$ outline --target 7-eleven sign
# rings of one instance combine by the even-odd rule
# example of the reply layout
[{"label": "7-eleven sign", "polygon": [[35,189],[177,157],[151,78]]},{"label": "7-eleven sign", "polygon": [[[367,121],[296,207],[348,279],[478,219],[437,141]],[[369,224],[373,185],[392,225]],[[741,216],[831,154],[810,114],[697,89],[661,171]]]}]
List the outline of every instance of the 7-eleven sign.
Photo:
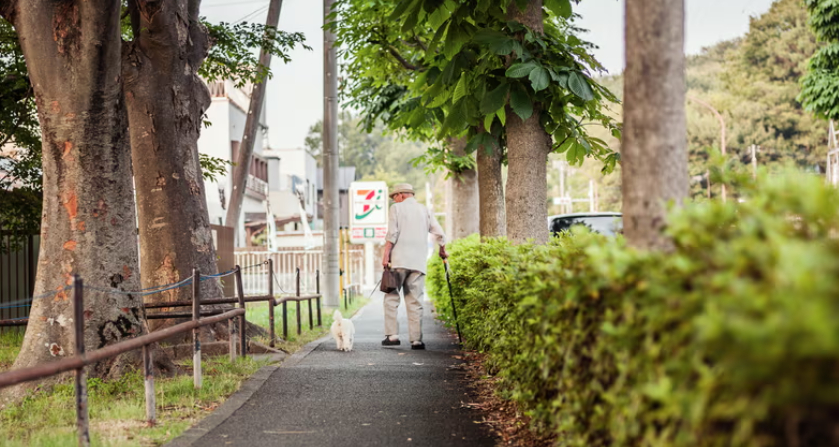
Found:
[{"label": "7-eleven sign", "polygon": [[388,194],[387,184],[383,182],[351,182],[349,193],[350,197],[350,243],[384,242],[387,230]]}]

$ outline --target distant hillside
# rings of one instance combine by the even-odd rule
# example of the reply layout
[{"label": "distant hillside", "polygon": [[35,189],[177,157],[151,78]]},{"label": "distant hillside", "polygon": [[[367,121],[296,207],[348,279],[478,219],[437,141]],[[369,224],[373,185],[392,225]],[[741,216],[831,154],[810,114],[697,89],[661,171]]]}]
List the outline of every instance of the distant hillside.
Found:
[{"label": "distant hillside", "polygon": [[[705,48],[701,54],[688,57],[686,75],[688,95],[709,103],[723,115],[726,123],[726,152],[746,166],[751,162],[749,145],[759,145],[758,162],[761,166],[778,167],[790,163],[804,170],[824,172],[827,140],[827,122],[816,118],[804,110],[796,98],[800,91],[799,81],[806,69],[807,61],[819,45],[807,25],[807,13],[802,0],[777,0],[765,14],[751,19],[750,28],[746,35]],[[697,195],[706,194],[704,174],[710,149],[720,149],[720,126],[713,114],[695,101],[687,100],[687,113],[690,168],[693,179],[692,192]],[[600,78],[601,82],[621,97],[624,89],[622,75]],[[607,184],[615,184],[615,178],[602,180]]]}]

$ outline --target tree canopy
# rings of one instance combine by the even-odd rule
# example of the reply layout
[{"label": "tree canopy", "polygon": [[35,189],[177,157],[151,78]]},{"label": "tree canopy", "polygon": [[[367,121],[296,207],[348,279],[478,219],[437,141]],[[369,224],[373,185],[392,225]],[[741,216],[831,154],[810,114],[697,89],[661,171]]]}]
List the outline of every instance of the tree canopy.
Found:
[{"label": "tree canopy", "polygon": [[[16,32],[9,22],[0,17],[0,128],[0,190],[12,191],[0,196],[0,227],[5,231],[21,235],[37,232],[40,223],[41,171],[41,139],[34,98],[26,66]],[[285,63],[290,62],[289,51],[299,44],[308,50],[303,33],[286,32],[260,24],[244,22],[236,24],[226,23],[213,24],[202,20],[209,33],[212,44],[206,59],[199,69],[199,74],[208,82],[231,78],[237,86],[264,81],[272,76],[270,68],[260,65],[253,50],[264,47]],[[227,161],[201,154],[202,173],[205,179],[224,173],[228,165]],[[132,40],[132,30],[126,15],[123,19],[123,40]]]},{"label": "tree canopy", "polygon": [[805,0],[805,4],[810,15],[810,26],[819,40],[826,43],[810,58],[807,75],[801,80],[802,92],[800,98],[807,110],[830,119],[839,119],[839,0]]},{"label": "tree canopy", "polygon": [[588,156],[599,158],[611,169],[618,158],[601,139],[590,136],[586,126],[595,121],[619,135],[619,125],[603,111],[604,104],[618,99],[590,77],[602,66],[589,53],[591,45],[576,36],[570,0],[545,1],[544,32],[537,32],[509,18],[509,9],[522,6],[528,2],[476,0],[462,2],[430,0],[415,0],[370,2],[359,0],[336,1],[338,22],[333,22],[347,62],[348,82],[342,87],[349,104],[361,111],[368,131],[377,120],[382,120],[388,129],[404,131],[412,138],[432,143],[427,162],[452,165],[456,171],[463,164],[440,147],[448,137],[469,137],[468,153],[485,145],[505,146],[506,105],[524,121],[537,109],[544,110],[539,123],[554,137],[553,150],[566,153],[569,161],[578,163]]}]

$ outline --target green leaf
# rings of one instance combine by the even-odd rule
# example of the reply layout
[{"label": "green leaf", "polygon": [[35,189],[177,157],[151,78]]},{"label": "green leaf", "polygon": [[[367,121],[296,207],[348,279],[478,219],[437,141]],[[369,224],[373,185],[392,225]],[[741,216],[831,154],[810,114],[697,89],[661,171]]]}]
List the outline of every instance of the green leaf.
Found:
[{"label": "green leaf", "polygon": [[481,113],[486,114],[494,113],[505,105],[510,88],[510,84],[504,83],[495,88],[482,98],[480,105],[480,109]]},{"label": "green leaf", "polygon": [[412,31],[417,24],[419,17],[419,13],[420,5],[418,2],[416,5],[412,6],[404,16],[404,22],[401,29],[403,33],[408,33]]},{"label": "green leaf", "polygon": [[550,79],[548,70],[540,66],[529,73],[529,79],[534,90],[537,92],[544,89],[548,87]]},{"label": "green leaf", "polygon": [[556,15],[567,19],[571,17],[572,13],[572,8],[570,0],[544,0],[544,5]]},{"label": "green leaf", "polygon": [[523,120],[527,120],[533,113],[533,104],[525,89],[520,85],[517,84],[511,91],[510,104],[514,112]]},{"label": "green leaf", "polygon": [[442,76],[442,82],[447,85],[450,85],[454,80],[455,71],[457,64],[455,60],[450,60],[447,64],[443,71]]},{"label": "green leaf", "polygon": [[484,123],[483,122],[484,128],[485,129],[491,129],[491,127],[492,123],[496,116],[494,112],[485,116]]},{"label": "green leaf", "polygon": [[447,28],[447,27],[443,26],[439,26],[439,27],[433,36],[428,46],[427,54],[435,54],[437,48]]},{"label": "green leaf", "polygon": [[566,154],[566,158],[569,163],[574,164],[578,164],[583,162],[586,154],[586,150],[580,143],[574,142],[570,146]]},{"label": "green leaf", "polygon": [[569,73],[566,71],[561,71],[557,73],[554,69],[549,69],[550,75],[553,81],[557,83],[560,87],[564,89],[568,89],[568,84]]},{"label": "green leaf", "polygon": [[570,72],[568,80],[568,89],[577,96],[585,101],[589,101],[594,99],[594,94],[584,75],[577,72]]},{"label": "green leaf", "polygon": [[396,7],[387,20],[396,20],[400,18],[413,4],[417,3],[418,0],[402,0]]},{"label": "green leaf", "polygon": [[441,6],[445,3],[445,0],[424,0],[422,6],[426,13],[431,13],[437,10]]},{"label": "green leaf", "polygon": [[458,101],[467,94],[467,77],[466,72],[462,72],[459,81],[455,87],[452,100],[454,102]]},{"label": "green leaf", "polygon": [[427,107],[431,109],[441,106],[445,104],[449,101],[449,94],[445,89],[441,89],[436,96],[430,102]]},{"label": "green leaf", "polygon": [[497,30],[482,29],[475,33],[472,39],[477,43],[488,46],[493,53],[500,55],[508,55],[513,51],[514,45],[517,41],[506,34]]},{"label": "green leaf", "polygon": [[452,59],[460,51],[462,47],[468,40],[467,33],[463,31],[453,19],[449,24],[445,42],[444,41],[443,53],[447,59]]},{"label": "green leaf", "polygon": [[501,123],[502,127],[506,125],[506,107],[502,107],[497,110],[496,115],[499,119]]},{"label": "green leaf", "polygon": [[575,142],[572,138],[568,137],[554,150],[558,153],[562,153],[568,150]]},{"label": "green leaf", "polygon": [[450,109],[447,115],[440,133],[444,135],[446,130],[450,129],[455,132],[458,132],[465,128],[468,123],[468,117],[465,108],[465,101],[462,100],[454,104]]},{"label": "green leaf", "polygon": [[532,61],[527,62],[514,64],[506,70],[505,76],[513,78],[519,78],[527,76],[535,69],[540,66]]}]

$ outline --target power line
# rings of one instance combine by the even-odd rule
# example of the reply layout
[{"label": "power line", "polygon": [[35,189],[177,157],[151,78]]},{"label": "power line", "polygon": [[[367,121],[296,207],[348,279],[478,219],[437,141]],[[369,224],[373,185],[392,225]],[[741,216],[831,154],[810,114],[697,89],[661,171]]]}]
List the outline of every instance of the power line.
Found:
[{"label": "power line", "polygon": [[233,22],[234,24],[238,24],[258,15],[268,10],[269,6],[270,5],[266,5],[262,7],[261,7],[256,10]]},{"label": "power line", "polygon": [[245,0],[247,1],[233,2],[226,2],[211,4],[202,4],[202,8],[209,8],[225,6],[236,5],[241,5],[257,3],[265,3],[266,0]]}]

